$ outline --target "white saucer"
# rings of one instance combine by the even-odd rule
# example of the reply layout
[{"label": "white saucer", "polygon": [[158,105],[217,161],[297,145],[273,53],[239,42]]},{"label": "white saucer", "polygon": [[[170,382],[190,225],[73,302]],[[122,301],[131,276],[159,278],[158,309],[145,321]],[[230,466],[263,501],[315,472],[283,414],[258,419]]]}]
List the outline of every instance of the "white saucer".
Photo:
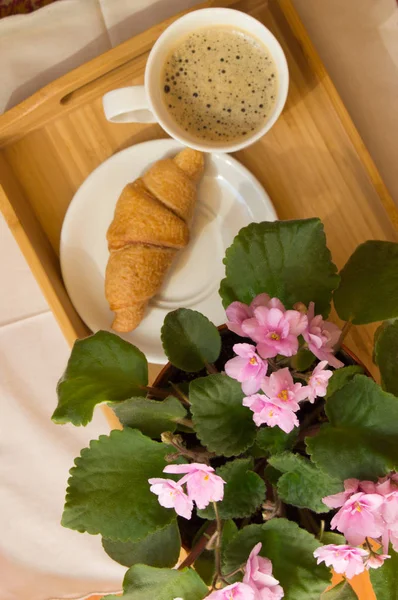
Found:
[{"label": "white saucer", "polygon": [[[152,299],[144,319],[135,331],[121,336],[135,345],[144,352],[149,362],[161,364],[166,362],[160,338],[160,330],[167,313],[180,307],[194,309],[204,313],[216,326],[225,322],[225,315],[218,292],[220,281],[224,276],[224,266],[222,262],[226,249],[242,227],[254,221],[273,220],[277,218],[274,208],[267,194],[254,176],[236,160],[227,154],[214,153],[206,155],[206,170],[198,191],[198,200],[189,245],[178,254],[159,295]],[[115,205],[124,186],[138,177],[155,161],[178,152],[182,146],[171,138],[146,142],[131,147],[112,156],[91,173],[76,193],[69,207],[62,227],[60,253],[62,273],[68,293],[78,313],[90,329],[95,332],[101,329],[110,331],[113,318],[104,294],[104,277],[108,256],[106,231],[113,218]]]}]

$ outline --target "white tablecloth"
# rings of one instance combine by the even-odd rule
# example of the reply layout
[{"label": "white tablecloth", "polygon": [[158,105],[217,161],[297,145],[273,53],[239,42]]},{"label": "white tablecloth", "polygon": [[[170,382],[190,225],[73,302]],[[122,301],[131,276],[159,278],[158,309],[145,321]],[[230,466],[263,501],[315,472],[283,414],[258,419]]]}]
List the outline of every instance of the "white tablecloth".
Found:
[{"label": "white tablecloth", "polygon": [[[20,252],[0,216],[0,533],[0,600],[40,600],[65,597],[73,598],[92,592],[120,589],[124,568],[111,561],[102,550],[99,537],[83,535],[62,528],[59,524],[68,472],[74,458],[89,440],[108,430],[100,411],[87,429],[52,425],[50,417],[55,405],[55,385],[66,364],[69,350]],[[395,0],[293,0],[303,20],[397,203],[398,199],[398,181],[395,172],[398,161],[398,120],[396,107],[398,95],[398,12]],[[30,15],[9,17],[0,21],[0,111],[6,110],[55,78],[153,24],[182,9],[197,4],[196,0],[61,0]]]}]

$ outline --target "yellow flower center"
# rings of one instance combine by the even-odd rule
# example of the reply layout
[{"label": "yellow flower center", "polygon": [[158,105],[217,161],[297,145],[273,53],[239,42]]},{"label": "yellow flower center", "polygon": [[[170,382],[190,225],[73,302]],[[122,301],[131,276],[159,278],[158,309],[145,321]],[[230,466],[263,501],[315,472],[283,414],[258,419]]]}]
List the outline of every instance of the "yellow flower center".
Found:
[{"label": "yellow flower center", "polygon": [[209,476],[207,473],[204,477],[204,481],[208,481],[209,480]]},{"label": "yellow flower center", "polygon": [[288,400],[288,391],[285,389],[278,394],[278,396],[281,400],[286,401]]},{"label": "yellow flower center", "polygon": [[254,365],[257,364],[257,361],[255,357],[253,357],[249,360],[250,364]]},{"label": "yellow flower center", "polygon": [[272,335],[270,336],[272,340],[274,340],[279,341],[280,339],[280,335],[278,333],[274,332],[270,334]]},{"label": "yellow flower center", "polygon": [[362,508],[360,504],[357,501],[355,504],[355,510],[358,512],[362,512]]}]

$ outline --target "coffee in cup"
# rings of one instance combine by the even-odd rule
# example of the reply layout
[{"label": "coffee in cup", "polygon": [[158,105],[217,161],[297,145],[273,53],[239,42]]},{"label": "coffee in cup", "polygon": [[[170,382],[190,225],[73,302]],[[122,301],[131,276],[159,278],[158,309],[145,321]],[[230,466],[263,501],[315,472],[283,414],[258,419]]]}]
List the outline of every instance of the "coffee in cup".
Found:
[{"label": "coffee in cup", "polygon": [[272,33],[261,23],[250,15],[236,10],[224,8],[208,8],[190,12],[176,20],[159,36],[148,57],[145,72],[145,84],[116,89],[105,94],[103,102],[106,119],[117,123],[138,122],[143,123],[158,122],[169,135],[187,146],[206,152],[235,152],[255,142],[271,128],[281,114],[288,92],[289,76],[287,64],[282,48]]},{"label": "coffee in cup", "polygon": [[194,31],[177,42],[166,58],[162,76],[163,100],[171,116],[180,127],[191,135],[202,140],[225,143],[240,140],[263,127],[274,108],[278,85],[277,69],[271,54],[265,45],[245,32],[235,27],[205,27]]}]

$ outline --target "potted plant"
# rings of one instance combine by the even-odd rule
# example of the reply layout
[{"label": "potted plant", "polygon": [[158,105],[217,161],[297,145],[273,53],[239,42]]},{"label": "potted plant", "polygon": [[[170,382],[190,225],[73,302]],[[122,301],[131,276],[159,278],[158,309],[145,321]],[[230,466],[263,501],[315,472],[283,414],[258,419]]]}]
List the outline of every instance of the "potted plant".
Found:
[{"label": "potted plant", "polygon": [[[252,224],[240,231],[225,256],[226,275],[219,290],[226,312],[227,328],[217,329],[204,315],[182,308],[167,315],[162,330],[162,343],[170,362],[153,387],[148,386],[147,362],[140,350],[113,334],[101,331],[75,344],[65,372],[58,385],[58,405],[53,416],[54,422],[87,425],[97,404],[106,402],[113,408],[124,427],[94,441],[82,451],[71,471],[62,524],[78,531],[102,535],[105,552],[129,569],[124,580],[124,598],[131,600],[152,599],[271,600],[348,600],[357,598],[349,579],[368,570],[378,600],[395,599],[398,587],[398,397],[398,263],[398,244],[373,240],[358,246],[339,275],[328,250],[322,224],[318,219]],[[374,360],[381,372],[381,387],[341,347],[350,326],[382,321],[375,337]],[[339,317],[346,322],[342,330],[328,320],[332,301]],[[331,568],[345,578],[330,591]],[[189,555],[176,569],[182,542]]]}]

